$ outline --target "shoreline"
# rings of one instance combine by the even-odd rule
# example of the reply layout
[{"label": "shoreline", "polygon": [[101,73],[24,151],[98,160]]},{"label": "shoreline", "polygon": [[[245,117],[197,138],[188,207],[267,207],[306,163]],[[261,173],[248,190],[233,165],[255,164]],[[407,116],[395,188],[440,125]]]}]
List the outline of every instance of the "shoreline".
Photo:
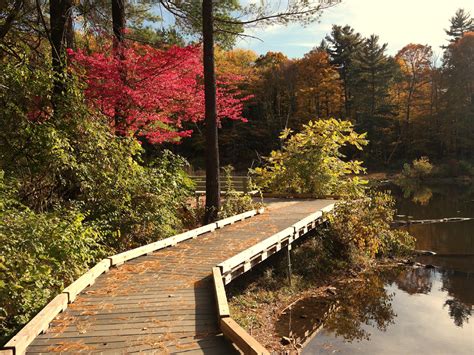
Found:
[{"label": "shoreline", "polygon": [[315,297],[322,300],[332,297],[337,293],[337,285],[347,284],[356,281],[360,281],[363,274],[389,268],[395,268],[403,265],[408,266],[413,265],[420,266],[410,260],[399,258],[372,260],[363,266],[354,266],[348,269],[335,271],[321,278],[315,277],[310,280],[306,280],[293,276],[293,287],[289,286],[287,281],[282,278],[273,280],[281,284],[279,288],[271,290],[258,284],[265,278],[265,270],[259,274],[237,283],[229,288],[229,306],[234,319],[250,334],[266,348],[271,352],[284,353],[294,353],[301,350],[301,345],[292,343],[291,339],[279,335],[276,326],[277,321],[286,310],[300,300],[311,297]]}]

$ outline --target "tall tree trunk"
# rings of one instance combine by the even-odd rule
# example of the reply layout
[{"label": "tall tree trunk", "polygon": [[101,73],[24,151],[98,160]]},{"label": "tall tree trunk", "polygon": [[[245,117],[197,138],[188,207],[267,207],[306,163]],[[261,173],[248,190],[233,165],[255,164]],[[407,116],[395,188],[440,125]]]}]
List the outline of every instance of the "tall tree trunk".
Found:
[{"label": "tall tree trunk", "polygon": [[65,50],[65,46],[67,34],[68,23],[69,23],[72,31],[72,20],[71,15],[73,0],[50,0],[50,21],[51,41],[52,59],[53,81],[53,92],[52,99],[53,107],[56,108],[60,98],[65,89],[65,71],[66,65]]},{"label": "tall tree trunk", "polygon": [[204,74],[205,100],[206,147],[207,149],[206,160],[206,200],[205,223],[209,223],[216,220],[220,205],[219,161],[218,133],[217,120],[216,93],[216,84],[214,58],[213,4],[211,0],[203,0],[202,5],[203,33],[203,52]]},{"label": "tall tree trunk", "polygon": [[68,15],[67,18],[65,33],[66,47],[68,48],[75,49],[74,27],[72,16]]},{"label": "tall tree trunk", "polygon": [[112,0],[112,19],[113,23],[114,43],[114,48],[121,46],[124,41],[124,32],[126,24],[125,17],[125,0]]},{"label": "tall tree trunk", "polygon": [[[126,22],[125,15],[125,0],[111,0],[112,10],[112,17],[114,38],[113,42],[114,54],[121,63],[125,59],[124,46]],[[119,135],[123,134],[124,118],[125,115],[121,108],[120,100],[115,107],[114,123],[115,133]],[[123,84],[126,80],[127,74],[122,64],[119,66],[120,78]]]}]

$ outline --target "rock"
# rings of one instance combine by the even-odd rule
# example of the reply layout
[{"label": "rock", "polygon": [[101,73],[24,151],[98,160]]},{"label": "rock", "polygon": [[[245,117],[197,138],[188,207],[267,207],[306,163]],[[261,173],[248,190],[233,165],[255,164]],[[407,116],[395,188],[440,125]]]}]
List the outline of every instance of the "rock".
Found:
[{"label": "rock", "polygon": [[332,295],[336,295],[337,294],[336,290],[338,290],[334,287],[328,287],[326,290],[326,292]]},{"label": "rock", "polygon": [[172,294],[168,294],[169,299],[170,298],[175,296]]},{"label": "rock", "polygon": [[291,344],[291,338],[284,336],[281,339],[281,344],[283,345],[287,345]]}]

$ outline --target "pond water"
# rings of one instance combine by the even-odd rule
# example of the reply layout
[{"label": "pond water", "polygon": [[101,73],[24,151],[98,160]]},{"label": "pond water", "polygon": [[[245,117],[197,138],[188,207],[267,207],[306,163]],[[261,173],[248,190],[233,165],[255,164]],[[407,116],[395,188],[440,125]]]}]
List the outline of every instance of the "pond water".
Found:
[{"label": "pond water", "polygon": [[[419,257],[417,261],[436,266],[435,268],[415,267],[403,267],[374,272],[344,285],[339,285],[332,296],[323,302],[319,299],[306,299],[295,305],[276,323],[281,335],[289,335],[304,347],[303,354],[324,354],[328,353],[349,354],[474,354],[474,306],[474,219],[459,222],[416,224],[405,226],[416,238],[418,250],[432,250],[438,255]],[[474,218],[474,193],[471,186],[439,185],[403,190],[397,187],[390,187],[397,199],[398,218],[404,220],[424,220],[457,217]]]}]

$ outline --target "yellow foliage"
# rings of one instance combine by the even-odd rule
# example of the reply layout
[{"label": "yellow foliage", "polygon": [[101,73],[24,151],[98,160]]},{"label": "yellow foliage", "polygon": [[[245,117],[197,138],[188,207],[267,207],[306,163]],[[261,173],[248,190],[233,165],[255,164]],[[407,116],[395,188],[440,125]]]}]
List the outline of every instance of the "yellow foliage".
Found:
[{"label": "yellow foliage", "polygon": [[263,188],[273,192],[292,193],[302,193],[311,194],[317,197],[332,195],[357,196],[361,194],[366,181],[358,178],[356,175],[366,172],[359,160],[344,161],[345,156],[339,151],[343,147],[349,145],[361,150],[363,146],[368,144],[365,133],[359,134],[353,131],[353,123],[332,118],[331,119],[310,121],[302,127],[302,131],[293,135],[291,130],[284,130],[280,137],[284,140],[282,150],[272,151],[268,158],[266,166],[262,168],[256,168],[254,171],[257,176],[257,180]]}]

